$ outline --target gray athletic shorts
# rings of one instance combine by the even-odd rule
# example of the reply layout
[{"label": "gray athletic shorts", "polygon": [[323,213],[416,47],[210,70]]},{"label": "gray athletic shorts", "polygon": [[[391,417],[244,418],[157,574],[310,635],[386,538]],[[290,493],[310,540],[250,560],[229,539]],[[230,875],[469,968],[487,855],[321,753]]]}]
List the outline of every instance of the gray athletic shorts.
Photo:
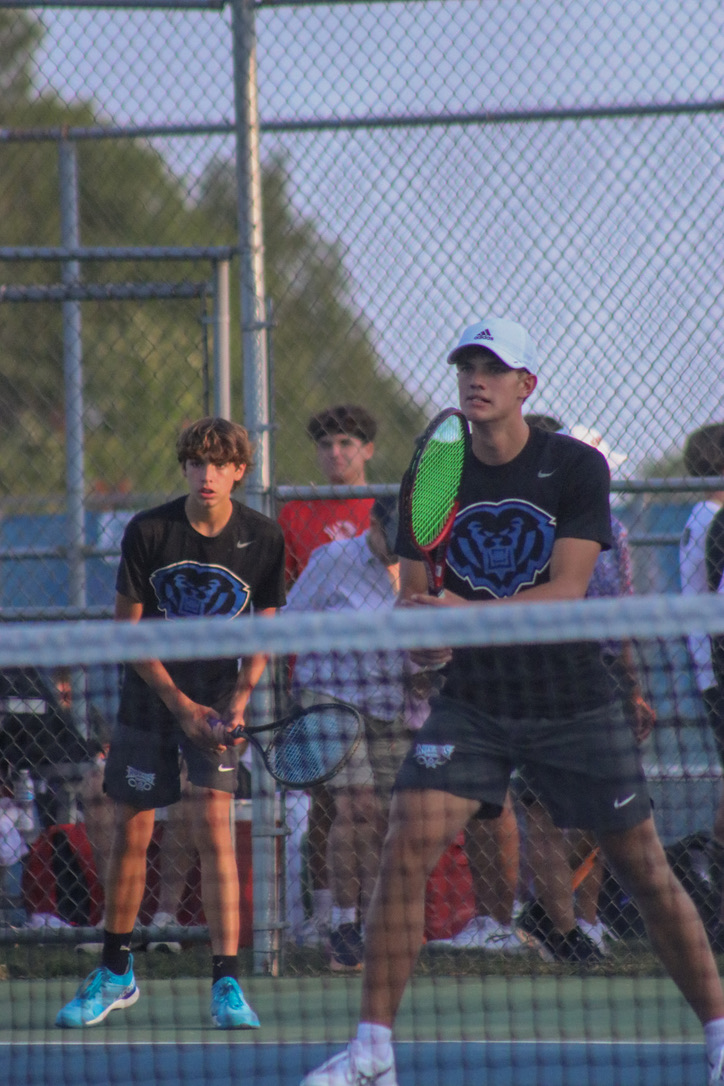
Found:
[{"label": "gray athletic shorts", "polygon": [[181,795],[180,776],[181,753],[187,765],[189,782],[194,785],[232,794],[236,792],[239,749],[230,747],[221,753],[201,749],[193,744],[179,727],[172,734],[139,730],[119,723],[113,730],[104,776],[104,790],[110,798],[141,810],[150,810],[170,805],[178,801]]},{"label": "gray athletic shorts", "polygon": [[433,789],[480,801],[482,814],[489,818],[500,812],[513,768],[525,767],[526,784],[540,797],[557,826],[613,832],[631,828],[650,816],[651,804],[640,757],[631,729],[617,701],[562,719],[515,719],[489,716],[468,703],[441,696],[431,699],[431,714],[417,735],[396,779],[395,789]]},{"label": "gray athletic shorts", "polygon": [[[409,733],[405,726],[401,715],[391,720],[384,719],[363,713],[364,730],[359,743],[346,765],[323,786],[331,791],[353,787],[373,787],[382,798],[389,801],[397,773],[410,745]],[[304,689],[298,693],[298,701],[304,708],[315,704],[339,701],[331,695]]]}]

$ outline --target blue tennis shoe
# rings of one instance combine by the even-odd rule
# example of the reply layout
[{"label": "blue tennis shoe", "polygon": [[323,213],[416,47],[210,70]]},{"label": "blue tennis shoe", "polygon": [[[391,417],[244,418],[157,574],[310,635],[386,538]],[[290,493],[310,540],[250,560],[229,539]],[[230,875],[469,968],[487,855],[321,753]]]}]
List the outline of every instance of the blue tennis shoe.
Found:
[{"label": "blue tennis shoe", "polygon": [[260,1025],[257,1015],[247,1002],[237,981],[230,977],[222,977],[212,986],[211,1009],[211,1015],[215,1026],[220,1029],[258,1029]]},{"label": "blue tennis shoe", "polygon": [[74,998],[59,1011],[55,1025],[64,1028],[77,1028],[96,1025],[105,1019],[112,1010],[131,1006],[138,1000],[140,993],[133,974],[133,959],[131,955],[128,970],[123,976],[116,975],[104,966],[95,969],[81,984]]}]

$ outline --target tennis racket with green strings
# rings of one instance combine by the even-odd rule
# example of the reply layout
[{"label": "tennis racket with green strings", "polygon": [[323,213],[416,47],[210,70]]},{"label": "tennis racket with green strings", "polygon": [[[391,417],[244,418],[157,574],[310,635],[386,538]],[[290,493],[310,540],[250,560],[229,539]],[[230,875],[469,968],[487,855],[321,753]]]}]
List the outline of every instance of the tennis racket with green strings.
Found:
[{"label": "tennis racket with green strings", "polygon": [[434,418],[421,437],[403,483],[401,506],[402,518],[411,539],[425,565],[430,595],[442,595],[447,551],[453,526],[459,503],[459,492],[464,466],[471,442],[468,424],[464,415],[458,409],[447,409]]}]

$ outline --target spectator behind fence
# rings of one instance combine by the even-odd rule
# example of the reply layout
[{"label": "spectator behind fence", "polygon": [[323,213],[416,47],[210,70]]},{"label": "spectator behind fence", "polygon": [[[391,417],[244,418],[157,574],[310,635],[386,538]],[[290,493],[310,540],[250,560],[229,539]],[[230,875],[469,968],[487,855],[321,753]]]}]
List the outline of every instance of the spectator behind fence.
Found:
[{"label": "spectator behind fence", "polygon": [[0,764],[0,925],[7,924],[12,927],[20,927],[26,925],[27,917],[23,902],[22,883],[23,863],[29,851],[29,846],[37,832],[37,825],[29,804],[18,800],[17,795],[19,779],[8,762]]},{"label": "spectator behind fence", "polygon": [[[292,689],[295,701],[307,706],[330,698],[353,704],[364,716],[364,736],[349,762],[326,786],[334,799],[334,817],[329,835],[327,860],[332,893],[330,944],[330,966],[334,973],[361,969],[364,919],[376,876],[394,777],[410,742],[403,720],[405,669],[404,652],[333,652],[327,655],[307,654],[297,657]],[[351,612],[394,608],[399,581],[399,561],[393,552],[398,520],[396,498],[380,498],[373,503],[369,528],[363,536],[328,544],[314,551],[304,571],[289,592],[287,611]]]},{"label": "spectator behind fence", "polygon": [[[316,500],[292,500],[282,507],[278,519],[285,538],[287,588],[291,587],[304,569],[313,550],[326,543],[354,538],[369,528],[373,498],[327,498]],[[361,486],[366,484],[366,466],[374,454],[377,421],[362,405],[343,403],[324,408],[312,415],[306,426],[307,436],[314,442],[318,467],[327,484],[342,486]],[[312,914],[309,921],[298,933],[299,941],[308,945],[326,946],[329,929],[332,900],[326,863],[327,841],[334,814],[333,799],[328,789],[321,785],[314,791],[309,809],[307,835],[308,868],[312,889]],[[303,825],[294,825],[288,845],[290,855],[297,846]]]},{"label": "spectator behind fence", "polygon": [[[239,883],[231,820],[231,805],[237,778],[238,748],[228,746],[228,730],[242,724],[251,692],[263,673],[267,657],[257,653],[238,661],[231,659],[168,663],[152,659],[130,665],[124,672],[117,727],[113,733],[104,778],[105,791],[114,801],[114,832],[107,872],[104,944],[101,965],[81,985],[75,998],[60,1011],[55,1024],[71,1028],[100,1023],[112,1009],[131,1006],[138,998],[129,945],[146,881],[146,856],[153,829],[155,809],[178,802],[180,795],[179,746],[183,753],[193,791],[194,834],[201,861],[201,893],[212,949],[211,1019],[218,1028],[258,1028],[258,1017],[245,1000],[237,979],[239,932]],[[188,485],[188,495],[134,517],[125,531],[117,583],[115,618],[129,622],[199,617],[199,601],[203,601],[202,615],[233,618],[250,611],[271,616],[284,602],[284,543],[276,523],[231,498],[252,459],[252,446],[244,427],[220,418],[203,418],[184,429],[177,442],[177,457]]]},{"label": "spectator behind fence", "polygon": [[[707,578],[706,540],[710,527],[724,505],[724,482],[720,488],[703,494],[693,506],[681,536],[679,548],[679,564],[682,595],[701,595],[711,591],[711,578]],[[715,739],[720,763],[724,769],[724,706],[720,688],[714,674],[710,641],[705,634],[689,636],[688,643],[697,687],[701,695],[705,716]],[[714,423],[699,428],[688,436],[684,449],[684,463],[687,476],[704,478],[724,476],[724,423]],[[724,952],[724,788],[720,793],[712,830],[712,846],[714,853],[714,873],[720,884],[720,910],[718,920],[708,933],[717,952]]]},{"label": "spectator behind fence", "polygon": [[[355,537],[368,529],[373,498],[328,498],[316,500],[295,500],[285,503],[277,517],[285,537],[287,587],[291,587],[305,567],[313,550],[326,543]],[[366,483],[366,466],[374,453],[374,442],[378,423],[365,408],[355,404],[339,404],[323,409],[310,418],[307,425],[307,433],[315,445],[318,466],[328,485],[361,486]]]},{"label": "spectator behind fence", "polygon": [[[719,635],[711,637],[711,662],[713,685],[704,691],[708,716],[717,741],[721,760],[724,731],[724,636]],[[724,503],[710,522],[706,537],[705,554],[708,591],[724,595]],[[720,800],[714,830],[715,863],[714,872],[719,881],[719,888],[722,899],[720,903],[720,914],[709,933],[713,947],[718,952],[724,952],[724,850],[721,837],[721,813],[724,800]],[[719,493],[724,498],[724,490]]]}]

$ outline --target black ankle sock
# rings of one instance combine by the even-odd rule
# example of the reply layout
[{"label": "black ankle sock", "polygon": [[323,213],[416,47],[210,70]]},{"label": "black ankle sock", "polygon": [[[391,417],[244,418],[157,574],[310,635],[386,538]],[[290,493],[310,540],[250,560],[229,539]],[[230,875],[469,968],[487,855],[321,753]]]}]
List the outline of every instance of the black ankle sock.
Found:
[{"label": "black ankle sock", "polygon": [[130,947],[132,932],[124,933],[115,933],[105,930],[104,935],[104,943],[102,957],[102,965],[106,966],[111,972],[119,976],[124,975],[129,969]]},{"label": "black ankle sock", "polygon": [[230,977],[237,980],[238,970],[237,955],[212,955],[212,984],[214,984],[220,979],[224,977]]}]

